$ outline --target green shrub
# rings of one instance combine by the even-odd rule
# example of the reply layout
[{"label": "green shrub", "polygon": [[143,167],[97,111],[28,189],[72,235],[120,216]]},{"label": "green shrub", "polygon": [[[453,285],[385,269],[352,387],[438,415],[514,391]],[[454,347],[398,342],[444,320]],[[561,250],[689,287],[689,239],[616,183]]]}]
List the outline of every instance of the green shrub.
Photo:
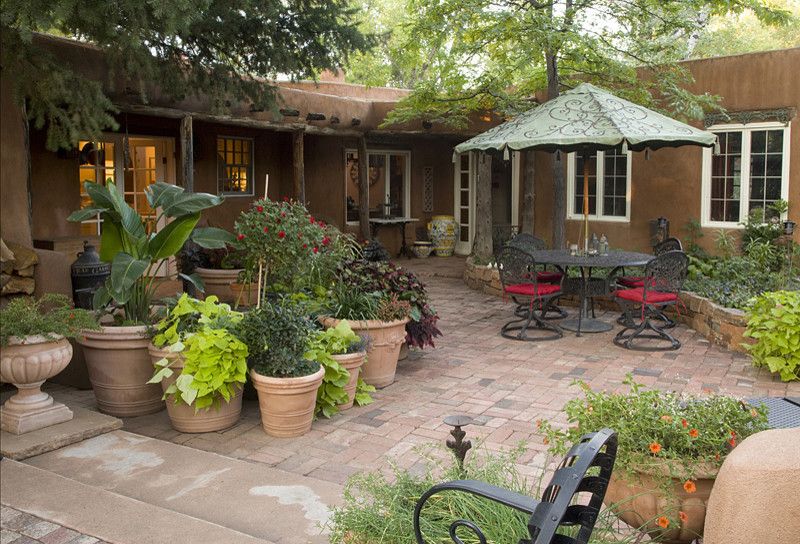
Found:
[{"label": "green shrub", "polygon": [[93,314],[86,310],[74,308],[71,301],[65,295],[55,294],[46,294],[38,300],[32,297],[20,297],[12,299],[4,309],[0,310],[0,345],[7,346],[10,337],[22,338],[28,336],[39,335],[54,339],[60,336],[69,338],[77,336],[82,330],[97,330],[99,326]]},{"label": "green shrub", "polygon": [[752,354],[754,366],[766,366],[771,372],[780,374],[781,380],[786,381],[800,379],[800,291],[778,291],[764,293],[753,300],[747,308],[748,324],[744,336],[757,340],[755,344],[742,344]]},{"label": "green shrub", "polygon": [[729,308],[744,309],[751,298],[767,291],[778,289],[783,284],[785,277],[778,273],[767,270],[760,264],[754,260],[747,257],[732,257],[728,259],[713,259],[703,260],[690,257],[689,277],[684,286],[686,290],[694,292],[701,296],[707,297],[716,303]]}]

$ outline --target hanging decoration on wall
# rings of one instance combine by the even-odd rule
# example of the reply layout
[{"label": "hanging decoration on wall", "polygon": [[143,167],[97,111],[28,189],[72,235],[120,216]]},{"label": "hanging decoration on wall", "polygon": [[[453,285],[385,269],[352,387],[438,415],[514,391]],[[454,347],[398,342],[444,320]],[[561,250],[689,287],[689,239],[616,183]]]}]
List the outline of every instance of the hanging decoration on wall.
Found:
[{"label": "hanging decoration on wall", "polygon": [[433,167],[428,166],[423,168],[423,212],[427,213],[431,213],[433,210]]}]

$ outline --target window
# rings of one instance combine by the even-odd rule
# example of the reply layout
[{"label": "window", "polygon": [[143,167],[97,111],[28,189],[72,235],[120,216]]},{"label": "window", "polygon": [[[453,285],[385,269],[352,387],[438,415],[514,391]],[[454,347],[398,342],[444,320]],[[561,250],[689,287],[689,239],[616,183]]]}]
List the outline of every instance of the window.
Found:
[{"label": "window", "polygon": [[[400,217],[407,216],[410,208],[410,153],[403,151],[390,151],[368,150],[367,156],[368,166],[370,217]],[[346,213],[347,222],[356,223],[359,219],[359,202],[358,153],[354,150],[346,150],[345,155]]]},{"label": "window", "polygon": [[768,207],[777,200],[788,198],[789,127],[778,123],[755,123],[747,125],[719,125],[708,129],[719,137],[719,153],[714,155],[711,149],[704,149],[702,185],[702,225],[710,227],[738,228],[752,210],[761,210],[761,219],[766,219],[769,213]]},{"label": "window", "polygon": [[[80,205],[83,209],[91,204],[91,200],[85,190],[84,185],[85,181],[104,184],[107,179],[115,180],[115,146],[114,142],[98,141],[79,141],[78,145],[79,155],[79,179]],[[81,222],[81,235],[100,235],[102,219],[99,214],[94,217]]]},{"label": "window", "polygon": [[253,147],[253,139],[226,137],[217,137],[217,145],[218,193],[233,196],[253,196],[253,184],[254,176],[252,151]]},{"label": "window", "polygon": [[[623,152],[618,148],[593,154],[589,157],[588,169],[589,217],[595,220],[616,221],[630,221],[630,196],[631,152]],[[584,158],[579,154],[570,152],[568,162],[568,219],[583,219]]]}]

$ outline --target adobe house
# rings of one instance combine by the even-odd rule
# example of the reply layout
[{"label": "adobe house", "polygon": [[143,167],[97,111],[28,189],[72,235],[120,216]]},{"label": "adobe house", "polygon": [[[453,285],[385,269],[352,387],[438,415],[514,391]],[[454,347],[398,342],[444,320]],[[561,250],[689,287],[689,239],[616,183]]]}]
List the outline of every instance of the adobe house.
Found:
[{"label": "adobe house", "polygon": [[[366,217],[401,216],[418,219],[404,228],[408,241],[436,214],[455,215],[460,226],[457,252],[468,254],[474,234],[476,157],[452,155],[454,145],[500,122],[494,115],[476,116],[464,131],[422,121],[398,127],[381,127],[386,115],[408,90],[371,88],[334,81],[278,83],[279,112],[252,111],[248,104],[234,104],[225,115],[215,114],[202,99],[190,99],[175,103],[153,91],[146,105],[121,82],[109,82],[103,56],[94,47],[57,37],[36,36],[56,54],[86,76],[104,82],[118,109],[119,129],[96,141],[79,141],[74,152],[50,152],[45,147],[44,132],[32,129],[11,96],[6,73],[1,74],[0,186],[2,239],[38,249],[50,265],[37,267],[49,276],[37,290],[57,284],[68,291],[68,267],[85,240],[96,239],[100,226],[97,220],[74,225],[65,218],[82,205],[81,181],[114,178],[131,205],[146,215],[145,187],[156,180],[180,184],[188,190],[225,194],[226,202],[205,214],[206,223],[231,229],[238,213],[264,194],[265,178],[269,174],[269,198],[303,197],[313,214],[343,229],[363,235]],[[725,144],[719,157],[695,147],[654,151],[648,161],[643,154],[608,153],[593,162],[591,230],[608,236],[611,246],[649,251],[652,220],[662,216],[670,220],[672,234],[685,239],[684,225],[695,218],[701,222],[705,236],[700,242],[711,250],[716,228],[737,229],[750,208],[781,198],[791,201],[789,217],[800,224],[800,152],[797,110],[800,105],[800,49],[793,49],[686,62],[697,82],[689,90],[720,95],[730,118],[708,117],[705,123]],[[491,217],[499,232],[516,230],[522,216],[522,179],[527,155],[515,152],[509,161],[493,160]],[[552,195],[549,154],[536,152],[534,156],[534,225],[537,236],[551,239]],[[568,178],[567,239],[576,242],[580,225],[576,202],[574,157],[564,157]],[[400,246],[400,230],[383,228],[378,236],[392,253]],[[361,214],[360,183],[369,187],[368,213]],[[368,165],[365,175],[359,176],[358,157],[366,150]]]}]

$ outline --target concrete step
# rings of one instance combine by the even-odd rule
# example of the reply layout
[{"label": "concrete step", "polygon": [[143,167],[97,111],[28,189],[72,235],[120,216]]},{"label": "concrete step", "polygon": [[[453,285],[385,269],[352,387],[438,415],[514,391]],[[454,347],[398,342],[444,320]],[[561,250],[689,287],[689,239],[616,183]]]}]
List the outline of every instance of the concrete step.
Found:
[{"label": "concrete step", "polygon": [[163,544],[169,542],[199,542],[219,544],[270,544],[268,540],[259,539],[225,527],[78,482],[45,470],[5,458],[0,463],[0,501],[5,506],[9,506],[104,541],[116,544]]},{"label": "concrete step", "polygon": [[327,532],[323,529],[330,513],[329,507],[340,502],[342,487],[332,483],[285,472],[262,464],[238,460],[123,431],[114,431],[58,450],[27,459],[25,463],[98,489],[233,530],[239,533],[278,544],[328,543]]}]

